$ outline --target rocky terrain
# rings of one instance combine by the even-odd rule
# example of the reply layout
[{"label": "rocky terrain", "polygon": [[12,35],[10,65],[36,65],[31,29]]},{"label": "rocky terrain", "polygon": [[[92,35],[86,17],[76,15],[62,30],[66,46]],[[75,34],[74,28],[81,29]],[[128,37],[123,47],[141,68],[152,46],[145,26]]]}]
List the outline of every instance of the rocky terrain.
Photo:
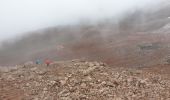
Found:
[{"label": "rocky terrain", "polygon": [[[170,6],[170,2],[166,0],[166,2],[158,5],[151,9],[149,8],[145,11],[139,9],[131,12],[127,12],[123,18],[119,20],[110,19],[94,24],[84,24],[69,26],[65,26],[51,27],[43,30],[39,30],[32,32],[27,36],[19,37],[15,40],[4,41],[1,46],[0,51],[0,66],[5,66],[0,68],[0,100],[170,100],[170,11],[169,13]],[[36,61],[37,59],[44,60],[49,59],[56,62],[47,67],[45,64],[36,65],[30,61]],[[78,60],[71,60],[76,59]]]},{"label": "rocky terrain", "polygon": [[2,67],[0,71],[0,100],[170,100],[170,80],[167,74],[163,74],[155,72],[146,68],[145,69],[133,68],[123,68],[119,67],[119,68],[110,67],[106,64],[101,62],[89,62],[81,60],[74,60],[70,61],[61,61],[55,62],[49,66],[43,65],[36,65],[29,63],[22,65],[10,68]]}]

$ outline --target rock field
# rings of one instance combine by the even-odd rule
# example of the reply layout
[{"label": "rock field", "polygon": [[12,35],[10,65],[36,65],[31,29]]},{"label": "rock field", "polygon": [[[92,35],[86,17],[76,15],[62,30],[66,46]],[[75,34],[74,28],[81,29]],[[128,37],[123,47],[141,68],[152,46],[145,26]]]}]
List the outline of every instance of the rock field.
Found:
[{"label": "rock field", "polygon": [[71,61],[59,61],[54,63],[48,67],[44,65],[27,64],[23,66],[18,66],[11,68],[5,69],[1,67],[0,74],[0,100],[170,100],[170,80],[164,75],[148,72],[141,69],[133,68],[116,68],[110,67],[105,64],[101,62],[89,62],[78,60],[73,60]]}]

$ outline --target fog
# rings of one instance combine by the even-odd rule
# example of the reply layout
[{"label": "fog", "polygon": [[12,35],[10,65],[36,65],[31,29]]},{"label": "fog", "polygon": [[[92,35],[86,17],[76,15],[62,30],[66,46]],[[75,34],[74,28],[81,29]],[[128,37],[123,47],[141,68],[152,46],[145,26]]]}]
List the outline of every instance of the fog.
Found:
[{"label": "fog", "polygon": [[136,9],[146,8],[152,5],[154,5],[160,2],[162,0],[0,0],[0,42],[11,38],[15,38],[22,35],[29,33],[29,31],[32,31],[49,27],[61,25],[69,25],[76,24],[82,21],[83,20],[88,20],[92,22],[94,22],[109,18],[113,18],[117,19],[121,17],[122,14],[127,11],[132,11]]}]

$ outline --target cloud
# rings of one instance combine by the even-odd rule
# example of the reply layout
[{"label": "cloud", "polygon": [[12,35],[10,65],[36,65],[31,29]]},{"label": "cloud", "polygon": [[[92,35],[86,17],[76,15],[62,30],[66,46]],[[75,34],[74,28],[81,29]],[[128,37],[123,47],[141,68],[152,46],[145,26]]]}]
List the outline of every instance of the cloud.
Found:
[{"label": "cloud", "polygon": [[161,0],[0,0],[0,41],[10,38],[16,37],[22,35],[27,32],[52,26],[61,25],[74,24],[78,22],[82,19],[89,19],[93,21],[101,20],[101,19],[114,17],[113,18],[117,17],[122,14],[122,13],[131,9],[140,8],[144,8],[144,6],[149,5],[156,3]]}]

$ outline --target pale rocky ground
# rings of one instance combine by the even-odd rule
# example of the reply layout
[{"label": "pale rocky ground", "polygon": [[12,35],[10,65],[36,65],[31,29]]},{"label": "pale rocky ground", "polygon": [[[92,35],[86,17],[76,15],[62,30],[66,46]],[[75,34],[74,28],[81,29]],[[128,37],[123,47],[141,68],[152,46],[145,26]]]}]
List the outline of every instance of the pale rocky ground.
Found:
[{"label": "pale rocky ground", "polygon": [[11,68],[1,68],[0,73],[0,100],[170,100],[170,81],[168,76],[143,70],[144,69],[130,68],[118,68],[110,67],[103,63],[99,62],[89,62],[77,60],[70,61],[64,61],[56,62],[48,67],[44,65],[27,64],[24,66],[18,66]]}]

